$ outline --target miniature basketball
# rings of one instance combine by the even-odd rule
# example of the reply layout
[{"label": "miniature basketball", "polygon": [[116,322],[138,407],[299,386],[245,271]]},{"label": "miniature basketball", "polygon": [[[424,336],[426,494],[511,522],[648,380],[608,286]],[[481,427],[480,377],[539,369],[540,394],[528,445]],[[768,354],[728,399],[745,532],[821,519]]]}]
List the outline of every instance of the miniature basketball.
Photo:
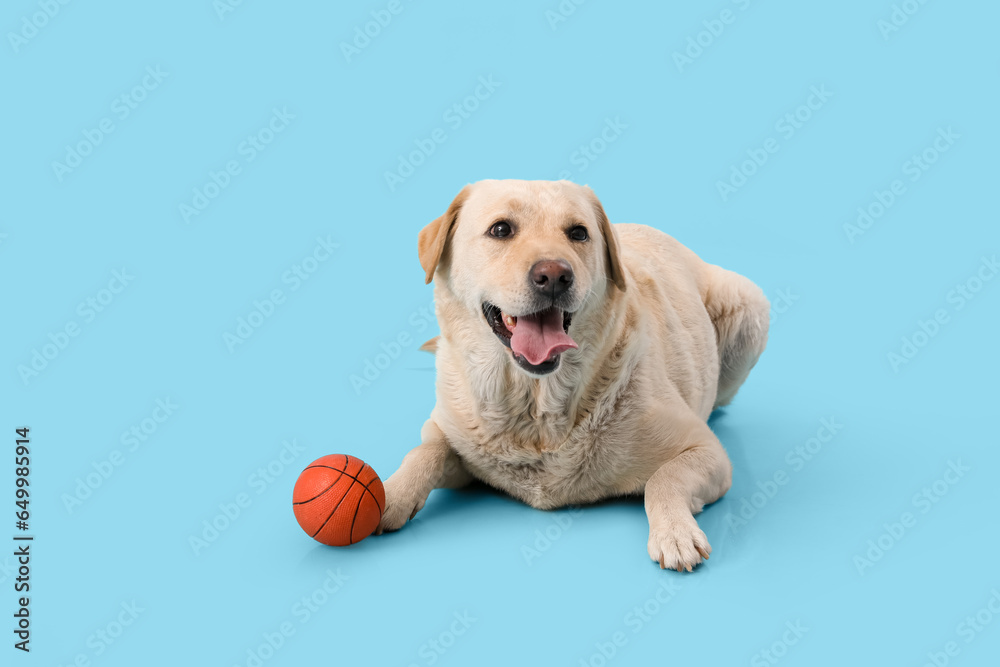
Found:
[{"label": "miniature basketball", "polygon": [[293,508],[296,519],[305,532],[321,543],[332,546],[345,546],[359,542],[372,533],[379,524],[385,504],[385,494],[381,480],[371,467],[358,458],[343,454],[323,456],[313,462],[299,475],[293,490]]}]

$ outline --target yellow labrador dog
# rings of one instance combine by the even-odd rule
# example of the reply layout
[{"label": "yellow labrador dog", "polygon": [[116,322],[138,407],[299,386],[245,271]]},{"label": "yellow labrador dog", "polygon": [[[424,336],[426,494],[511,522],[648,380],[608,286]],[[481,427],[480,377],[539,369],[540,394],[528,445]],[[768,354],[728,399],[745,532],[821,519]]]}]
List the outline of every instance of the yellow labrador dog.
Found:
[{"label": "yellow labrador dog", "polygon": [[693,516],[726,493],[731,484],[731,464],[724,449],[705,421],[713,409],[731,400],[766,346],[770,305],[760,289],[747,278],[705,262],[667,234],[640,224],[611,224],[591,189],[568,182],[497,180],[470,184],[459,193],[444,215],[427,225],[419,234],[419,257],[428,282],[435,280],[436,311],[442,335],[428,344],[437,357],[436,405],[421,431],[421,444],[406,455],[399,470],[385,482],[386,507],[378,532],[396,530],[422,508],[431,489],[464,485],[475,477],[542,510],[642,492],[650,528],[647,553],[663,568],[691,571],[712,549]]}]

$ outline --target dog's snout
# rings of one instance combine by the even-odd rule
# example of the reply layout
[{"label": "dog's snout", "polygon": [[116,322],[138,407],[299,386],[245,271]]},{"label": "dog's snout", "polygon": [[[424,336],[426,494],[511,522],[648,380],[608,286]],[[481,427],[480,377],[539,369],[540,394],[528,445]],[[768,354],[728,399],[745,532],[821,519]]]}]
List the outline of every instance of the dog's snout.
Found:
[{"label": "dog's snout", "polygon": [[530,271],[530,278],[533,285],[543,294],[553,299],[559,297],[569,289],[573,282],[574,277],[572,267],[565,260],[543,260],[534,264]]}]

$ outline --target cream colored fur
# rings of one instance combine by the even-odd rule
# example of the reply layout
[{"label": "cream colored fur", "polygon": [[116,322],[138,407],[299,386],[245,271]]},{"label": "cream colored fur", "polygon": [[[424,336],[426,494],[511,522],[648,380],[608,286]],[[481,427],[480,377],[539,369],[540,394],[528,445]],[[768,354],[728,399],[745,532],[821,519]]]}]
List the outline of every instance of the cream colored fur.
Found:
[{"label": "cream colored fur", "polygon": [[[436,309],[442,335],[430,343],[437,365],[437,403],[421,432],[421,444],[406,455],[400,469],[386,481],[386,509],[378,532],[398,529],[422,507],[432,488],[461,486],[475,477],[541,510],[611,497],[643,493],[650,526],[648,553],[661,567],[690,570],[712,551],[693,516],[726,493],[731,483],[731,462],[706,421],[713,408],[729,402],[765,349],[770,305],[759,288],[743,276],[706,263],[666,233],[638,224],[610,224],[591,189],[563,181],[484,181],[465,187],[445,214],[421,231],[418,250],[428,281],[435,279]],[[518,367],[486,322],[481,305],[487,300],[509,313],[528,312],[532,294],[526,277],[531,265],[542,259],[564,259],[574,268],[571,334],[580,348],[562,353],[558,370],[540,378]],[[486,231],[499,219],[514,221],[517,233],[503,240],[490,237]],[[591,234],[588,243],[570,241],[565,231],[570,224],[583,224]]]}]

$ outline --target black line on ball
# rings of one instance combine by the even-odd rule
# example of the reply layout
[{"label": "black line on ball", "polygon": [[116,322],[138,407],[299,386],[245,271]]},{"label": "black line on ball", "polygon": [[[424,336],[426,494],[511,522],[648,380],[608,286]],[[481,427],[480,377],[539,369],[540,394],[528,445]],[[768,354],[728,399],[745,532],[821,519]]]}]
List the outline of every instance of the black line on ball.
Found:
[{"label": "black line on ball", "polygon": [[[323,495],[331,489],[341,480],[343,476],[352,477],[340,470],[340,475],[327,487],[322,491],[315,496],[304,501],[294,502],[293,501],[293,505],[303,505],[313,501]],[[356,480],[357,482],[356,478],[351,477]]]},{"label": "black line on ball", "polygon": [[[349,474],[344,471],[332,466],[320,465],[313,465],[306,468],[306,470],[313,468],[325,468],[338,471],[343,475],[345,475],[358,482],[361,483],[359,479]],[[377,506],[381,515],[383,513],[383,509],[377,498],[369,488],[370,482],[366,484],[362,483],[362,485],[367,492],[371,495]],[[312,499],[298,503],[292,503],[295,504],[304,504],[314,499]],[[364,467],[371,467],[366,464],[359,473],[364,471]],[[377,479],[378,475],[371,470]]]},{"label": "black line on ball", "polygon": [[314,539],[322,530],[332,517],[333,517],[340,505],[350,492],[354,485],[358,483],[355,478],[345,493],[320,527],[316,532],[311,535]]}]

